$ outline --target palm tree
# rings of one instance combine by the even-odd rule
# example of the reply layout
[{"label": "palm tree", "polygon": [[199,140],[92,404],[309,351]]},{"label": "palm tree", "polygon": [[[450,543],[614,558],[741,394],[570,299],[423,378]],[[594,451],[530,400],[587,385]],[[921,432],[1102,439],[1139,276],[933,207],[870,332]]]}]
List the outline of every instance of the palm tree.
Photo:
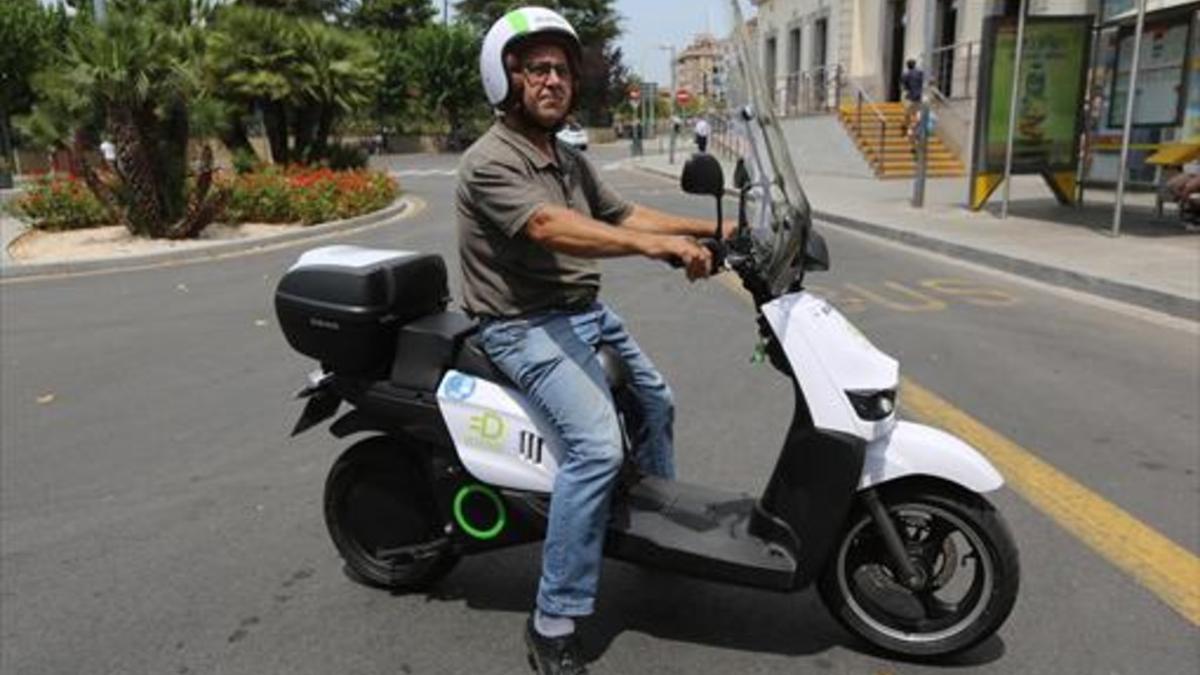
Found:
[{"label": "palm tree", "polygon": [[[273,160],[284,164],[289,160],[287,117],[288,101],[299,95],[296,86],[299,57],[295,36],[297,29],[296,20],[280,12],[251,6],[238,5],[221,7],[214,20],[215,29],[210,34],[208,68],[220,95],[236,106],[235,119],[247,112],[261,111]],[[243,145],[240,138],[235,145]]]},{"label": "palm tree", "polygon": [[190,114],[193,107],[202,103],[206,95],[196,74],[203,55],[203,37],[199,27],[207,14],[207,0],[122,0],[114,2],[107,23],[99,27],[85,15],[75,17],[61,62],[39,76],[39,89],[46,101],[38,104],[47,129],[81,128],[98,116],[116,146],[117,160],[112,168],[120,180],[115,190],[99,179],[82,148],[82,138],[76,133],[76,156],[85,180],[114,217],[136,235],[179,238],[195,236],[219,212],[225,196],[223,189],[212,192],[212,154],[206,146],[189,201],[187,151],[191,133]]},{"label": "palm tree", "polygon": [[382,80],[378,54],[366,38],[316,22],[303,22],[299,27],[297,35],[302,57],[297,71],[300,94],[295,102],[296,117],[295,134],[297,155],[310,159],[324,157],[327,151],[328,137],[336,121],[342,116],[370,104]]}]

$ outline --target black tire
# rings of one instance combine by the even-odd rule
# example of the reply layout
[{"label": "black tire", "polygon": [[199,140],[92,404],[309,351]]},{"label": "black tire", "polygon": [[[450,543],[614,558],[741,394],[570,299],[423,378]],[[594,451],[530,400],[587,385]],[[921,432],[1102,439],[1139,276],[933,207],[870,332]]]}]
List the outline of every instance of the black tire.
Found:
[{"label": "black tire", "polygon": [[[967,650],[994,634],[1013,610],[1019,587],[1019,562],[1017,548],[1000,514],[982,497],[951,483],[930,479],[913,479],[879,487],[879,497],[896,523],[914,561],[920,561],[923,573],[930,581],[928,590],[918,594],[900,585],[890,567],[891,560],[866,509],[861,504],[853,510],[819,580],[819,593],[830,612],[850,631],[885,651],[908,657],[939,657]],[[972,579],[963,596],[958,601],[946,601],[949,586],[971,558]],[[970,545],[972,550],[961,556],[957,549]],[[928,520],[918,520],[922,513]]]},{"label": "black tire", "polygon": [[327,528],[351,578],[367,585],[400,591],[422,590],[445,576],[459,559],[443,542],[443,524],[434,501],[421,448],[411,441],[395,437],[379,436],[361,441],[344,452],[333,465],[325,483],[324,511]]}]

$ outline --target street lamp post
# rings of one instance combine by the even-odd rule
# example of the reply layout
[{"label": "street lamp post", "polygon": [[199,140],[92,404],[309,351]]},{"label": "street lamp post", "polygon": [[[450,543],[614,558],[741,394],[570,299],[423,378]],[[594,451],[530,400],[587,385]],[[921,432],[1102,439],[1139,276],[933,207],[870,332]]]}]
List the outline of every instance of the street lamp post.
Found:
[{"label": "street lamp post", "polygon": [[674,45],[667,44],[659,45],[659,49],[669,51],[670,59],[670,79],[671,83],[670,106],[670,113],[671,133],[669,141],[669,163],[673,165],[677,130],[676,125],[676,99],[677,93],[676,70],[676,49]]}]

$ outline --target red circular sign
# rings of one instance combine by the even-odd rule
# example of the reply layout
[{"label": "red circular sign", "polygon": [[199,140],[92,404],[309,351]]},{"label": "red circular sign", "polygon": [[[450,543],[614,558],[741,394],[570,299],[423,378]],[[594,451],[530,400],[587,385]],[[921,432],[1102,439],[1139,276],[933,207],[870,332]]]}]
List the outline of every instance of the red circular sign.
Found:
[{"label": "red circular sign", "polygon": [[685,105],[689,103],[692,99],[691,95],[689,91],[685,89],[679,89],[676,94],[676,102],[681,105]]},{"label": "red circular sign", "polygon": [[636,88],[629,89],[629,98],[633,101],[637,101],[640,99],[641,93],[640,89]]}]

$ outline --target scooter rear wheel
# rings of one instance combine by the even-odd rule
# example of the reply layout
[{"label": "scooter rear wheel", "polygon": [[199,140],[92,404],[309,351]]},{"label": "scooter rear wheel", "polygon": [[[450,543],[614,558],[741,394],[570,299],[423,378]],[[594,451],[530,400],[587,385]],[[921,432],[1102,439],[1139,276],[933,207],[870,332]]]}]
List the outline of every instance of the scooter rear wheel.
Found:
[{"label": "scooter rear wheel", "polygon": [[1004,622],[1014,606],[1019,584],[1019,555],[1006,525],[992,506],[980,496],[946,482],[928,479],[897,482],[879,487],[879,497],[891,517],[923,582],[917,591],[903,585],[875,524],[864,507],[855,508],[818,584],[821,597],[832,614],[852,632],[886,651],[912,657],[944,656],[967,650],[991,636]]},{"label": "scooter rear wheel", "polygon": [[394,437],[378,436],[359,442],[344,452],[331,468],[325,484],[324,510],[327,527],[352,579],[371,586],[404,591],[421,590],[446,575],[459,559],[447,546],[419,447],[405,447],[408,441]]}]

